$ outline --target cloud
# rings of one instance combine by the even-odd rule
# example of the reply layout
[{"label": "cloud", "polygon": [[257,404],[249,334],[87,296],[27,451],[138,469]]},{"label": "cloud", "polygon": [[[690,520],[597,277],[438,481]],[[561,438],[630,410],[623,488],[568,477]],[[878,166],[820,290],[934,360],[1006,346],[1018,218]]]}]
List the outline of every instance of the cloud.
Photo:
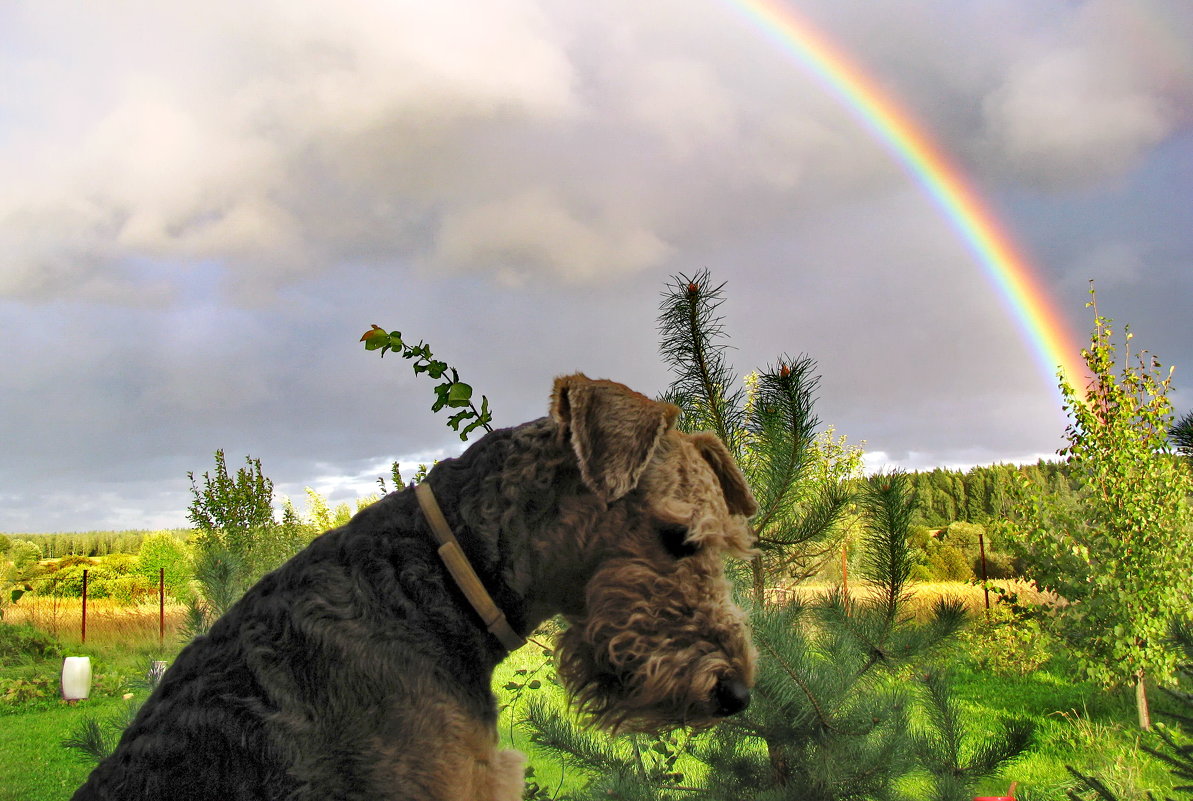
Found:
[{"label": "cloud", "polygon": [[1015,67],[1002,87],[986,99],[985,109],[990,127],[1004,156],[1017,170],[1045,184],[1093,183],[1121,174],[1173,130],[1174,120],[1163,99],[1122,81],[1117,70],[1107,68],[1096,53],[1072,50],[1050,53]]},{"label": "cloud", "polygon": [[438,233],[435,260],[446,268],[465,266],[474,269],[497,270],[501,280],[518,284],[525,280],[529,272],[549,273],[563,268],[575,280],[589,281],[658,266],[670,249],[652,232],[638,226],[631,220],[590,222],[568,209],[560,198],[547,188],[538,188],[496,202],[468,207],[458,213],[446,215]]},{"label": "cloud", "polygon": [[1193,119],[1188,110],[1193,103],[1193,59],[1185,58],[1183,64],[1163,52],[1163,44],[1152,36],[1146,42],[1130,35],[1151,22],[1144,4],[1128,4],[1120,0],[1098,0],[1084,4],[1047,46],[1023,45],[1022,52],[1005,67],[1001,83],[986,96],[983,105],[988,143],[996,155],[1016,174],[1045,187],[1088,186],[1121,176],[1157,144]]},{"label": "cloud", "polygon": [[[215,448],[259,457],[288,494],[314,483],[346,499],[395,454],[458,453],[459,441],[429,411],[429,387],[399,359],[378,360],[355,341],[372,321],[426,339],[493,403],[504,426],[544,414],[551,377],[579,369],[656,393],[668,382],[656,352],[655,301],[669,274],[706,267],[727,284],[726,321],[739,371],[806,351],[822,364],[821,417],[900,464],[976,463],[1052,450],[1064,425],[1048,373],[1033,361],[1031,342],[939,206],[825,85],[733,3],[617,0],[601,4],[477,0],[164,4],[140,0],[101,6],[49,0],[0,6],[0,319],[10,359],[0,376],[3,519],[20,528],[98,527],[141,508],[147,521],[186,507],[185,471],[205,469]],[[1186,0],[1096,0],[1055,4],[921,0],[906,5],[812,0],[800,6],[951,153],[1035,259],[1039,277],[1081,331],[1086,277],[1097,274],[1107,310],[1160,355],[1179,354],[1189,338],[1187,190],[1191,78]],[[63,501],[62,484],[86,499]]]},{"label": "cloud", "polygon": [[[0,288],[7,297],[97,296],[96,275],[132,287],[122,262],[128,259],[237,261],[259,283],[276,285],[324,268],[337,253],[369,242],[368,230],[386,227],[385,206],[412,198],[425,211],[453,182],[464,196],[477,187],[450,159],[436,157],[445,144],[473,148],[472,138],[531,118],[540,121],[566,117],[573,108],[570,67],[534,4],[512,0],[488,4],[375,2],[344,7],[314,2],[270,3],[245,10],[238,4],[216,1],[199,14],[182,14],[156,4],[132,3],[98,16],[87,10],[40,3],[20,20],[25,36],[42,38],[48,52],[10,56],[7,85],[26,81],[44,91],[23,91],[0,162],[9,178],[0,191],[0,237],[8,258]],[[70,71],[43,66],[73,60]],[[93,41],[80,37],[92,25]]]},{"label": "cloud", "polygon": [[533,276],[584,282],[663,266],[678,244],[764,229],[796,207],[818,208],[905,180],[897,167],[825,89],[772,48],[759,47],[758,34],[730,9],[671,4],[650,10],[628,3],[613,13],[515,0],[486,3],[367,2],[344,7],[307,0],[251,6],[216,0],[199,13],[142,2],[102,13],[48,2],[22,11],[17,29],[41,49],[8,55],[6,88],[21,89],[1,162],[11,179],[0,189],[0,241],[11,256],[0,282],[0,294],[26,298],[74,297],[168,303],[177,295],[168,282],[142,296],[144,262],[229,265],[229,286],[246,304],[273,299],[279,288],[337,269],[345,262],[420,263],[440,271],[487,271],[509,282]]}]

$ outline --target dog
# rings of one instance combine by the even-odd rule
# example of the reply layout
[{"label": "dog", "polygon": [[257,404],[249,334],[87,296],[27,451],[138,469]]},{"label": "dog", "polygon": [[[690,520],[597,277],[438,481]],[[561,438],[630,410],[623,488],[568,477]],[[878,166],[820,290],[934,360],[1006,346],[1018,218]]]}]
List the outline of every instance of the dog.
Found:
[{"label": "dog", "polygon": [[74,801],[184,801],[378,799],[433,801],[514,801],[523,797],[524,756],[498,748],[496,702],[490,686],[493,669],[543,621],[560,614],[568,624],[556,641],[557,671],[573,702],[594,724],[608,730],[658,732],[677,727],[710,725],[748,705],[756,658],[744,612],[734,603],[723,560],[753,553],[748,519],[757,505],[727,449],[713,434],[676,431],[677,407],[648,398],[617,383],[576,374],[555,379],[548,417],[487,434],[457,458],[439,462],[418,487],[392,493],[326,534],[253,586],[210,630],[184,648],[118,743],[74,795]]}]

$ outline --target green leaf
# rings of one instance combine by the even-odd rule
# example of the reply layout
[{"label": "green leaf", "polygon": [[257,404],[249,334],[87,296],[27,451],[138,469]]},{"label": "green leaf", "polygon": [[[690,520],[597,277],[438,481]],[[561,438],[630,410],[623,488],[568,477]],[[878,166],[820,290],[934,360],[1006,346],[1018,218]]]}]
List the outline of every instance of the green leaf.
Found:
[{"label": "green leaf", "polygon": [[460,432],[460,436],[461,440],[467,440],[468,435],[478,428],[488,423],[489,422],[482,417],[478,417]]},{"label": "green leaf", "polygon": [[458,382],[450,385],[448,392],[448,405],[455,407],[463,406],[469,403],[471,399],[473,390],[471,386],[462,382]]},{"label": "green leaf", "polygon": [[459,430],[459,425],[465,420],[469,419],[475,415],[471,410],[464,410],[454,415],[449,419],[448,424],[453,430]]},{"label": "green leaf", "polygon": [[370,343],[379,337],[384,337],[385,333],[383,329],[374,324],[371,328],[362,335],[359,341],[365,342],[367,348],[372,349],[378,345],[370,345]]}]

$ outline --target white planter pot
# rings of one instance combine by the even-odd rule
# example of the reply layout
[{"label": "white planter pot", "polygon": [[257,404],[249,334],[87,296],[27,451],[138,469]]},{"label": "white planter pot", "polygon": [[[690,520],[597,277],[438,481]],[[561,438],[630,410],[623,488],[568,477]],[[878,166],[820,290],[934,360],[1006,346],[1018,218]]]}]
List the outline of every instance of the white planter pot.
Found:
[{"label": "white planter pot", "polygon": [[63,699],[68,701],[88,698],[91,686],[92,676],[90,657],[66,657],[64,661],[61,678]]}]

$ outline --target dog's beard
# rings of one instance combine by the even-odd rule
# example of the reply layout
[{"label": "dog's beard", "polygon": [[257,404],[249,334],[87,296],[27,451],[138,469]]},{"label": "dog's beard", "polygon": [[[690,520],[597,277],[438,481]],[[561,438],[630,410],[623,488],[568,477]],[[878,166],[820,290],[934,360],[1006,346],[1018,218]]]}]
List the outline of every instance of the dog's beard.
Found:
[{"label": "dog's beard", "polygon": [[661,576],[648,564],[626,560],[620,564],[609,564],[588,586],[586,616],[574,620],[556,641],[557,670],[575,706],[597,725],[608,730],[657,733],[679,727],[704,728],[721,720],[726,714],[717,698],[718,685],[731,678],[747,687],[752,683],[754,654],[741,610],[730,602],[726,585],[723,603],[709,603],[709,595],[685,599],[684,590],[694,585],[680,576]]}]

